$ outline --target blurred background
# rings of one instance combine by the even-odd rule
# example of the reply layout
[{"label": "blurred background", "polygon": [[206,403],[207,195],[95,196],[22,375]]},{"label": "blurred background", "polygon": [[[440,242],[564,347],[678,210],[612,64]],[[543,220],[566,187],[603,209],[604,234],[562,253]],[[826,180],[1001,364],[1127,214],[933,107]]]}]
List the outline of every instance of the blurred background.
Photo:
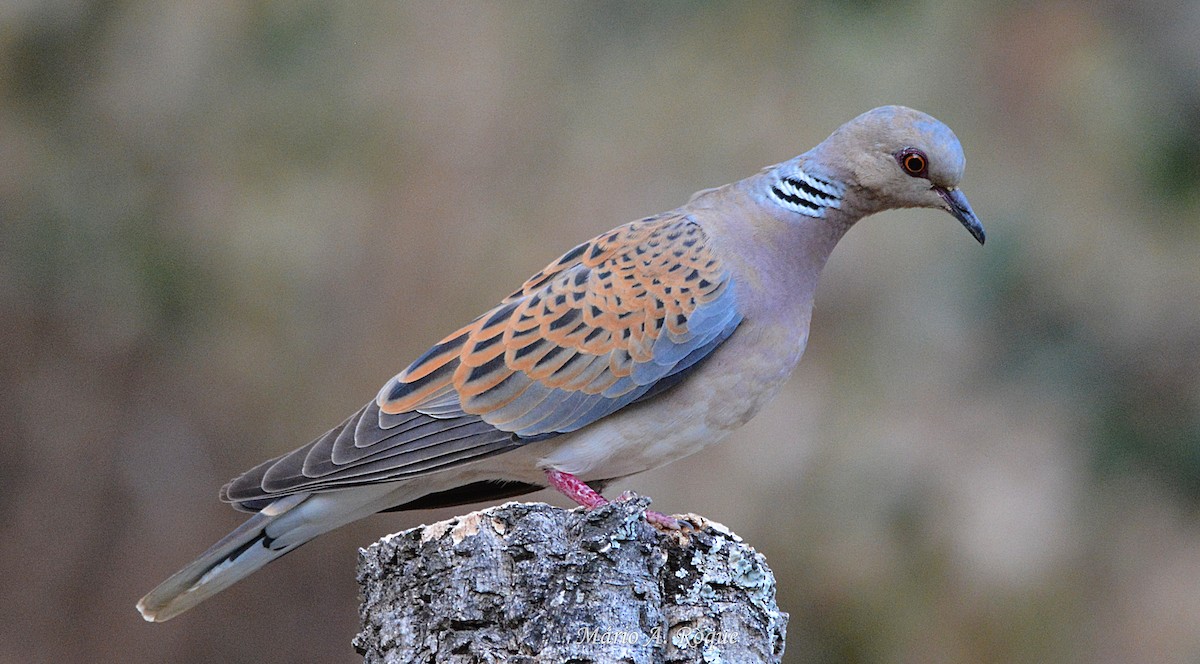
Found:
[{"label": "blurred background", "polygon": [[9,0],[0,14],[0,662],[356,662],[356,550],[385,534],[467,510],[377,516],[321,538],[185,616],[160,626],[142,622],[135,600],[242,520],[215,498],[220,484],[258,462],[309,441],[354,410],[433,341],[475,316],[572,245],[621,223],[680,205],[693,191],[735,180],[810,148],[844,121],[878,104],[901,103],[928,111],[955,128],[969,158],[964,187],[989,233],[981,249],[950,216],[934,211],[889,212],[859,224],[834,254],[821,286],[808,353],[787,389],[761,416],[721,446],[615,486],[651,495],[662,512],[696,512],[725,523],[763,552],[779,578],[779,604],[790,613],[788,662],[1200,662],[1200,4],[1182,0],[1024,2],[531,3],[113,2]]}]

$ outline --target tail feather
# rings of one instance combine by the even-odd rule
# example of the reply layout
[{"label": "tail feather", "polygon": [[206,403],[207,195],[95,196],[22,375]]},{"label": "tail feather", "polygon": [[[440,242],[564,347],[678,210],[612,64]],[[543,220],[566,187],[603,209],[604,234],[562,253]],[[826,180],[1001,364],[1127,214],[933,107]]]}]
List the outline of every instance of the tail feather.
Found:
[{"label": "tail feather", "polygon": [[315,537],[345,524],[413,498],[399,485],[375,485],[319,494],[301,493],[281,497],[268,505],[185,567],[162,583],[139,601],[137,607],[146,621],[163,622],[184,612]]},{"label": "tail feather", "polygon": [[137,607],[146,621],[159,622],[167,620],[189,609],[255,571],[271,561],[296,548],[300,542],[273,549],[274,539],[266,533],[266,527],[307,499],[308,494],[296,494],[275,501],[216,543],[191,563],[160,584],[138,602]]}]

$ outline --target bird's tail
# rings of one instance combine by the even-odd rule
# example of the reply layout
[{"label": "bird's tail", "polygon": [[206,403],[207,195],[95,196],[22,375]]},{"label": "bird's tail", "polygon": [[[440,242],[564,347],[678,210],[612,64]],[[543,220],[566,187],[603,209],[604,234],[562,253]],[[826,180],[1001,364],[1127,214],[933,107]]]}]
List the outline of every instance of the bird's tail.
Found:
[{"label": "bird's tail", "polygon": [[163,622],[184,612],[315,537],[357,519],[387,507],[387,492],[378,487],[361,487],[351,490],[317,494],[300,493],[282,497],[270,504],[215,544],[188,565],[163,582],[139,601],[136,607],[147,621]]}]

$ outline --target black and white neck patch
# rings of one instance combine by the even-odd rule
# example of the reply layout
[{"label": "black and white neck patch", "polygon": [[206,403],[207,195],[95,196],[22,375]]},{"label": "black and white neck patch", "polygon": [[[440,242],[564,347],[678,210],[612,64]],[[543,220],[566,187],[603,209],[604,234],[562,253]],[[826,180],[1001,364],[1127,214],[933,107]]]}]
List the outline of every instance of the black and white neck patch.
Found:
[{"label": "black and white neck patch", "polygon": [[828,209],[840,208],[844,189],[842,185],[809,175],[797,166],[772,185],[770,191],[772,198],[782,207],[807,216],[819,218],[824,217]]}]

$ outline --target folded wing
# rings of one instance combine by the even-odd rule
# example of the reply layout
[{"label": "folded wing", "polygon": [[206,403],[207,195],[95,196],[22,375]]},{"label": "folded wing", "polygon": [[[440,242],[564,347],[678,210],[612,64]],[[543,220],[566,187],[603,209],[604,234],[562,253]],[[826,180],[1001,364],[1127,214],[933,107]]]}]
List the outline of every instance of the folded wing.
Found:
[{"label": "folded wing", "polygon": [[440,341],[382,388],[376,400],[311,444],[254,468],[225,487],[222,497],[248,510],[286,493],[332,489],[362,483],[409,478],[457,466],[581,428],[636,401],[650,397],[677,383],[734,331],[741,320],[728,271],[713,254],[702,228],[688,217],[668,214],[627,224],[572,249],[484,315]]}]

